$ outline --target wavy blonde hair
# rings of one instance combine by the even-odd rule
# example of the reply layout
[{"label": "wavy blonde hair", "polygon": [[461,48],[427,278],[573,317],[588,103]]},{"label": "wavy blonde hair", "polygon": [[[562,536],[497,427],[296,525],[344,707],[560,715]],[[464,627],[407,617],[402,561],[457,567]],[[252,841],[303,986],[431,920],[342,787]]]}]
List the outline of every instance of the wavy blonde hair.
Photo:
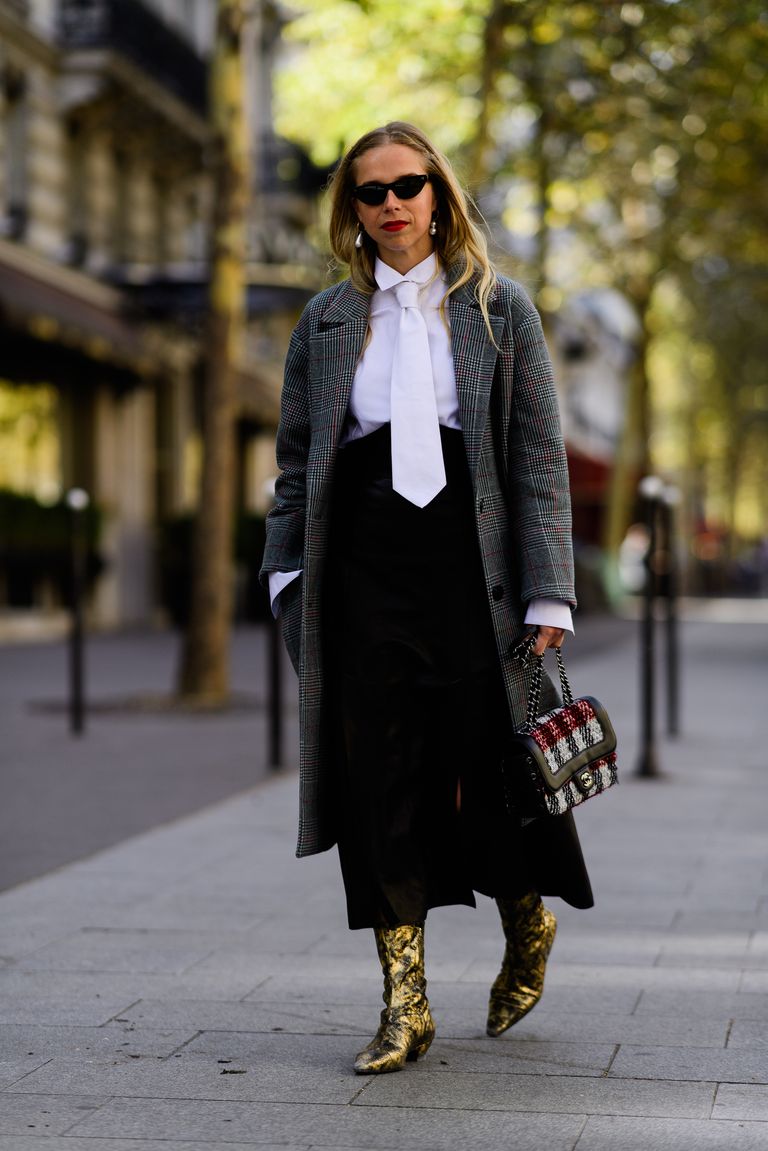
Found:
[{"label": "wavy blonde hair", "polygon": [[435,195],[437,230],[434,241],[439,262],[445,269],[457,265],[460,273],[449,287],[441,306],[442,311],[448,297],[465,284],[474,281],[474,293],[492,339],[488,305],[494,291],[497,277],[489,259],[485,235],[469,216],[474,205],[460,185],[448,159],[436,149],[421,130],[408,122],[394,121],[366,133],[346,152],[330,180],[331,208],[329,231],[332,250],[337,261],[348,266],[352,283],[360,291],[370,295],[376,288],[374,274],[376,246],[364,231],[362,248],[357,249],[354,242],[361,227],[353,206],[356,161],[367,151],[388,144],[406,145],[420,155]]}]

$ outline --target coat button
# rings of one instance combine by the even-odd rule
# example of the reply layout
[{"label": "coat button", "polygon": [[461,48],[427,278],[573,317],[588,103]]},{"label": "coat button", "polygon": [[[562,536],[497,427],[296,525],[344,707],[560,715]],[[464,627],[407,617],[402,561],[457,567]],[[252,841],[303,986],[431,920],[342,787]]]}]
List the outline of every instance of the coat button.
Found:
[{"label": "coat button", "polygon": [[492,588],[492,597],[496,602],[502,599],[504,595],[504,589],[501,585],[497,585]]},{"label": "coat button", "polygon": [[484,509],[484,499],[480,498],[478,505],[478,510],[481,514],[482,513]]}]

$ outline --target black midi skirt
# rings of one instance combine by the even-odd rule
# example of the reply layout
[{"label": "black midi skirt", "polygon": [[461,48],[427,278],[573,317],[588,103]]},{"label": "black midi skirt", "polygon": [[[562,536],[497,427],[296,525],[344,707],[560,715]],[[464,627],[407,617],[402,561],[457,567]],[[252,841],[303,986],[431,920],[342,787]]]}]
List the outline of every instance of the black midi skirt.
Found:
[{"label": "black midi skirt", "polygon": [[[337,778],[338,847],[351,928],[423,923],[429,908],[449,904],[475,904],[474,892],[509,898],[546,886],[535,834],[516,828],[505,815],[499,765],[510,721],[489,610],[473,513],[473,496],[461,431],[441,428],[447,485],[425,509],[416,507],[392,490],[389,425],[341,449],[338,455],[324,612],[328,678]],[[567,868],[584,867],[571,819],[562,829],[578,856]],[[572,902],[589,907],[582,891]]]}]

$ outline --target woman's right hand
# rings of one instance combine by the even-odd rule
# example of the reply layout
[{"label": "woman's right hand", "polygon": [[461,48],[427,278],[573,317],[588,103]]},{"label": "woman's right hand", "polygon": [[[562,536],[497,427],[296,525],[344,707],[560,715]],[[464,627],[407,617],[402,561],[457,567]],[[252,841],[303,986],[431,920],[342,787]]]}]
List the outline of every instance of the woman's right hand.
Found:
[{"label": "woman's right hand", "polygon": [[565,629],[542,625],[538,625],[536,633],[536,639],[532,650],[534,655],[538,656],[543,655],[547,648],[561,648],[566,634]]}]

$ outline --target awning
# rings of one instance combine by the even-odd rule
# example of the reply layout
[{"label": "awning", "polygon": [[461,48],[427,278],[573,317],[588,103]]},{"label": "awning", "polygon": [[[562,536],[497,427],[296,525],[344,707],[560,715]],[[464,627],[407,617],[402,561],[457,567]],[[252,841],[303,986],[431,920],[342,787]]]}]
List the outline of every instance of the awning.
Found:
[{"label": "awning", "polygon": [[[69,371],[74,363],[97,368],[103,377],[116,370],[123,379],[127,377],[141,378],[152,373],[152,359],[144,352],[141,333],[137,326],[114,310],[110,310],[23,270],[0,263],[0,326],[3,330],[0,352],[0,373],[8,368],[2,361],[10,355],[31,357],[30,366],[46,363],[45,374],[51,375],[59,364]],[[62,358],[58,360],[49,353],[54,347]],[[11,364],[17,371],[25,366],[23,357],[21,364]]]},{"label": "awning", "polygon": [[[136,307],[153,320],[168,320],[199,323],[207,308],[209,287],[205,278],[183,280],[158,278],[143,284],[125,284],[124,288]],[[255,283],[251,281],[246,288],[247,317],[251,319],[260,316],[283,312],[294,312],[298,315],[308,301],[324,284]]]}]

